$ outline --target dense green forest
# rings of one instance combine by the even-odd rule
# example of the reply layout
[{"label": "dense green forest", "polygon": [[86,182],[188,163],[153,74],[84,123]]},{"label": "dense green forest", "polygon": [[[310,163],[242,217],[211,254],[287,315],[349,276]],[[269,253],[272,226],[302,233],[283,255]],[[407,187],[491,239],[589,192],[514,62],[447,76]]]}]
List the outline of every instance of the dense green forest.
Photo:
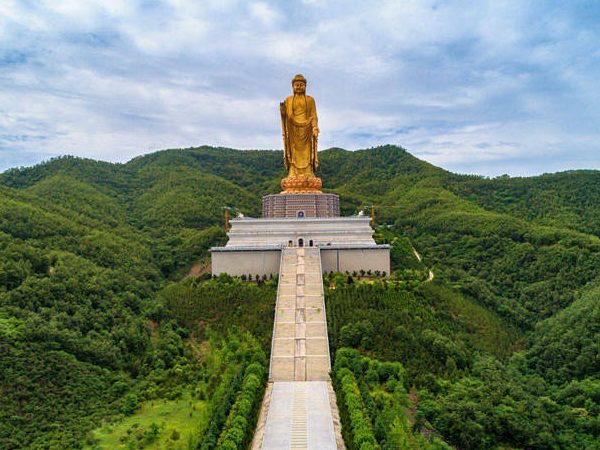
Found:
[{"label": "dense green forest", "polygon": [[[244,281],[224,276],[182,279],[194,263],[208,260],[207,248],[225,241],[220,206],[239,207],[246,215],[259,216],[262,194],[277,192],[284,173],[281,152],[201,148],[158,151],[120,165],[72,157],[57,158],[32,167],[13,169],[0,174],[0,448],[12,449],[127,448],[233,448],[246,446],[264,385],[276,288],[275,280]],[[384,279],[343,273],[325,277],[330,346],[344,357],[335,363],[334,378],[340,402],[348,448],[356,437],[348,406],[364,419],[356,443],[379,447],[487,449],[600,449],[600,171],[574,171],[523,178],[456,175],[419,160],[397,146],[386,146],[352,152],[334,148],[320,152],[320,174],[326,191],[340,193],[342,214],[354,214],[367,205],[376,205],[377,239],[392,244],[393,273]]]}]

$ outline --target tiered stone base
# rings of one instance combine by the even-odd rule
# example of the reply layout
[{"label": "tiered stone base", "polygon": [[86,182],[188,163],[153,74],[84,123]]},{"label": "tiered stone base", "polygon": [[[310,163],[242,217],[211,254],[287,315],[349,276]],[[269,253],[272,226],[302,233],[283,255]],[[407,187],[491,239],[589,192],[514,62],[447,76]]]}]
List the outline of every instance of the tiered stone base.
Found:
[{"label": "tiered stone base", "polygon": [[317,218],[340,217],[339,198],[338,194],[331,194],[321,193],[313,194],[303,193],[305,194],[296,193],[294,194],[268,194],[263,196],[262,215],[263,218]]}]

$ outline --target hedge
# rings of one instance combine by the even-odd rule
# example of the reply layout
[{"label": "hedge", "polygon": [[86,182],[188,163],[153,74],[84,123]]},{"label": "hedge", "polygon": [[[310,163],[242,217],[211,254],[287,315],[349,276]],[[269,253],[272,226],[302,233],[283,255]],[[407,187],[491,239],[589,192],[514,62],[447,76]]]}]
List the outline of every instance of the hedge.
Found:
[{"label": "hedge", "polygon": [[214,395],[212,408],[211,421],[199,447],[199,450],[213,450],[217,444],[217,440],[235,401],[236,395],[242,383],[242,369],[240,369],[232,379],[225,375],[219,389],[225,391],[220,395]]},{"label": "hedge", "polygon": [[246,369],[243,384],[236,401],[231,409],[218,442],[218,450],[232,450],[246,447],[252,436],[253,427],[249,425],[254,423],[256,414],[262,398],[264,384],[265,372],[262,366],[256,363],[252,363]]},{"label": "hedge", "polygon": [[375,438],[370,420],[360,394],[356,379],[350,369],[338,366],[334,373],[334,379],[337,386],[337,390],[340,394],[341,409],[340,413],[347,418],[351,428],[351,439],[346,441],[351,450],[378,450],[380,448]]}]

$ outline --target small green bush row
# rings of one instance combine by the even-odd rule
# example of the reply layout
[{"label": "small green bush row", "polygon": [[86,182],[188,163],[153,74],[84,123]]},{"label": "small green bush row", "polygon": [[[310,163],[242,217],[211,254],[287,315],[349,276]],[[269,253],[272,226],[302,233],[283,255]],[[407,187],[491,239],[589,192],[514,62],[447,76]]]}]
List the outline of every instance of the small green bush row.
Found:
[{"label": "small green bush row", "polygon": [[246,369],[243,384],[236,401],[231,410],[223,429],[217,449],[222,450],[235,450],[247,446],[253,430],[252,424],[254,414],[260,401],[265,373],[264,367],[256,363],[252,363]]},{"label": "small green bush row", "polygon": [[[386,450],[408,449],[413,450],[449,450],[452,448],[434,437],[429,440],[419,433],[420,427],[414,432],[406,412],[409,402],[405,387],[406,381],[406,371],[400,362],[383,362],[363,355],[355,349],[341,348],[336,353],[334,368],[334,381],[337,380],[336,390],[341,401],[339,406],[342,423],[342,433],[351,450],[381,449]],[[361,437],[357,438],[357,420],[361,428]],[[375,445],[366,437],[370,432],[374,438]],[[352,406],[359,411],[353,413]]]},{"label": "small green bush row", "polygon": [[351,428],[351,441],[345,440],[351,450],[376,450],[380,448],[375,438],[369,417],[360,394],[356,379],[351,370],[346,367],[337,368],[340,370],[334,370],[335,379],[338,389],[336,389],[340,396],[342,414],[348,418]]},{"label": "small green bush row", "polygon": [[[343,368],[348,368],[353,374],[370,382],[378,382],[385,383],[392,379],[402,384],[406,383],[406,371],[400,362],[383,362],[362,355],[358,350],[350,348],[341,348],[336,351],[334,371],[337,372]],[[371,323],[367,324],[372,327]]]},{"label": "small green bush row", "polygon": [[212,408],[211,421],[203,438],[199,450],[212,450],[216,447],[218,438],[225,423],[229,415],[231,408],[235,401],[237,393],[241,385],[243,380],[242,376],[243,368],[241,368],[232,379],[224,375],[221,385],[218,387],[225,390],[222,395],[218,395],[216,398],[221,398],[220,403],[215,401]]}]

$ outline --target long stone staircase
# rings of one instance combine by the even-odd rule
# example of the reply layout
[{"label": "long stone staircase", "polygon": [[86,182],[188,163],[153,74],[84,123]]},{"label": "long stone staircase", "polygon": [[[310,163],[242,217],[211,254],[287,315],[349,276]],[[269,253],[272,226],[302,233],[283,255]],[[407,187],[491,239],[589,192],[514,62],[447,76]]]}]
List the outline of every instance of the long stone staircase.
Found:
[{"label": "long stone staircase", "polygon": [[339,416],[329,376],[330,362],[322,279],[320,252],[318,248],[287,247],[282,249],[277,300],[271,354],[269,381],[252,447],[253,450],[272,450],[279,449],[302,450],[339,450],[344,449],[340,431]]},{"label": "long stone staircase", "polygon": [[315,248],[299,248],[289,247],[283,249],[279,278],[279,285],[272,345],[271,362],[269,381],[329,381],[330,364],[320,259],[319,249]]}]

